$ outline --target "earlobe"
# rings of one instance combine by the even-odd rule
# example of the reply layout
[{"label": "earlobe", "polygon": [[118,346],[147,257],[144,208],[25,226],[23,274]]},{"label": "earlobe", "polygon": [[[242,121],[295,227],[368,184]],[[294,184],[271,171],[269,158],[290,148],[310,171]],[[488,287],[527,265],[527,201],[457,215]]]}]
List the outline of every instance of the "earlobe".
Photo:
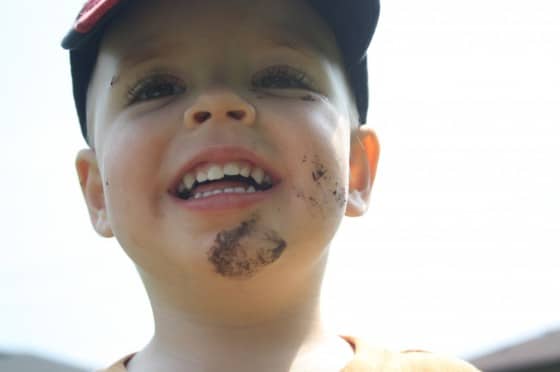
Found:
[{"label": "earlobe", "polygon": [[378,139],[374,131],[369,128],[360,127],[353,132],[351,138],[350,157],[349,188],[348,201],[346,211],[346,216],[352,217],[364,215],[368,208],[369,200],[376,173],[380,148]]},{"label": "earlobe", "polygon": [[88,209],[91,221],[94,228],[99,235],[106,237],[112,237],[113,235],[109,222],[106,209],[103,185],[103,181],[98,166],[94,151],[90,149],[84,149],[79,152],[76,159],[76,168],[78,175],[80,184]]}]

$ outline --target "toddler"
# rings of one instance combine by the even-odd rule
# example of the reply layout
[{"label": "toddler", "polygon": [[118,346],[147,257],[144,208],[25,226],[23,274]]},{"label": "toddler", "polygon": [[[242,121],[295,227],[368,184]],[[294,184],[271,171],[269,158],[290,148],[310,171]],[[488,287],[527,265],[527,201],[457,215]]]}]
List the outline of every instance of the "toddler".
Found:
[{"label": "toddler", "polygon": [[75,164],[93,227],[103,237],[115,237],[135,264],[146,289],[152,307],[155,326],[154,338],[141,350],[123,358],[104,371],[116,372],[253,371],[477,371],[467,363],[420,351],[398,352],[375,348],[355,337],[337,334],[322,321],[319,296],[330,244],[343,216],[360,216],[366,211],[379,157],[379,143],[373,130],[364,126],[368,102],[366,51],[376,26],[379,9],[378,0],[89,0],[62,45],[70,51],[74,96],[82,132],[89,146],[78,154]]}]

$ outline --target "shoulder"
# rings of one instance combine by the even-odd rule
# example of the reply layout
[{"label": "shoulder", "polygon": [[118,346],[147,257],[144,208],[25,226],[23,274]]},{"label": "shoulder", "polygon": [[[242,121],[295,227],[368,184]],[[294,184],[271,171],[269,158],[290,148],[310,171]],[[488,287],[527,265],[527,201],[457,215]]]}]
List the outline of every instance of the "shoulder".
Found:
[{"label": "shoulder", "polygon": [[424,351],[414,350],[409,350],[398,353],[394,356],[399,360],[398,364],[400,365],[402,372],[408,371],[437,372],[481,372],[472,365],[462,360],[453,357],[441,355]]},{"label": "shoulder", "polygon": [[389,350],[385,348],[375,347],[361,339],[344,335],[345,339],[350,342],[355,351],[355,356],[352,362],[342,371],[347,372],[362,372],[369,371],[381,372],[385,371],[412,372],[480,372],[477,368],[466,362],[456,358],[442,355],[421,350],[408,350],[400,352]]}]

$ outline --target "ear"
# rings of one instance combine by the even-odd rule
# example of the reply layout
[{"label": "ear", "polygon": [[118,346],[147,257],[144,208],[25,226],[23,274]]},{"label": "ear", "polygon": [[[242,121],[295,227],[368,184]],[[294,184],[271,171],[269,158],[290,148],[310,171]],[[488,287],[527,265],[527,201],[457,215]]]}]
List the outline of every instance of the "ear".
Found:
[{"label": "ear", "polygon": [[84,149],[79,152],[76,159],[76,168],[78,175],[80,184],[88,209],[91,221],[94,228],[98,234],[104,237],[112,237],[113,233],[110,226],[106,210],[102,177],[101,177],[95,153],[92,149]]},{"label": "ear", "polygon": [[374,131],[369,128],[360,127],[354,130],[351,136],[350,157],[349,192],[346,210],[346,216],[353,217],[362,215],[368,210],[369,199],[376,173],[380,148],[378,139]]}]

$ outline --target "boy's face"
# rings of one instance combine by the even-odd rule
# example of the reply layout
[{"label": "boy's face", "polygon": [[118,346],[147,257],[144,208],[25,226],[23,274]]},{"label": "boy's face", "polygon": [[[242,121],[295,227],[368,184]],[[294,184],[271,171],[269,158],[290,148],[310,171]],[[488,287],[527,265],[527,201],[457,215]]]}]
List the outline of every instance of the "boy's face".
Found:
[{"label": "boy's face", "polygon": [[[303,270],[323,255],[347,208],[351,143],[350,102],[340,58],[333,36],[323,22],[303,0],[217,0],[165,1],[156,2],[141,1],[105,34],[88,95],[88,118],[90,139],[95,151],[82,151],[78,157],[77,166],[95,227],[103,236],[115,235],[127,253],[143,270],[156,275],[183,274],[222,278],[248,278],[257,273]],[[195,189],[185,201],[179,193],[183,176],[203,172],[210,165],[223,166],[231,162],[263,168],[271,179],[272,188],[250,194],[222,194],[194,199]],[[243,181],[200,186],[199,191],[247,186]]]}]

